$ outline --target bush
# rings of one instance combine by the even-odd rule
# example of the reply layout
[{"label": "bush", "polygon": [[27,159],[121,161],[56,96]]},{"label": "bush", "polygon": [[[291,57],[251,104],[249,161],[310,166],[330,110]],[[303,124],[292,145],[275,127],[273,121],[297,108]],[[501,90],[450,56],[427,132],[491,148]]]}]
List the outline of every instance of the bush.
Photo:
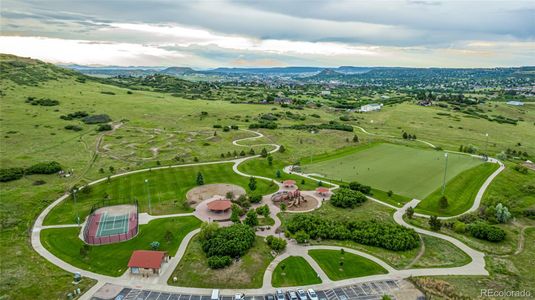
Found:
[{"label": "bush", "polygon": [[56,173],[62,170],[61,166],[58,162],[54,161],[50,161],[52,162],[44,162],[35,164],[26,169],[25,172],[27,175],[36,174],[51,174]]},{"label": "bush", "polygon": [[220,269],[228,266],[232,264],[232,258],[229,256],[212,256],[208,258],[207,263],[208,261],[208,266],[212,269]]},{"label": "bush", "polygon": [[24,169],[22,168],[2,168],[4,169],[0,169],[0,182],[6,182],[16,180],[22,178],[24,174]]},{"label": "bush", "polygon": [[94,115],[88,116],[83,118],[82,121],[87,124],[92,124],[107,123],[112,121],[112,119],[106,114],[100,114],[98,115]]},{"label": "bush", "polygon": [[344,208],[352,208],[366,201],[368,199],[361,192],[352,190],[347,188],[340,188],[331,198],[331,202],[333,206]]},{"label": "bush", "polygon": [[246,217],[244,221],[244,225],[245,224],[252,227],[258,226],[259,223],[256,211],[253,209],[251,209],[246,215]]},{"label": "bush", "polygon": [[361,244],[379,247],[390,250],[397,251],[402,251],[417,248],[420,242],[418,234],[413,230],[396,224],[382,223],[375,221],[352,221],[325,218],[315,215],[301,214],[293,217],[287,222],[287,233],[298,241],[306,239],[350,240]]},{"label": "bush", "polygon": [[504,230],[498,227],[490,225],[484,222],[479,221],[468,225],[467,228],[468,232],[474,237],[476,238],[493,242],[497,242],[501,241],[505,238],[506,234]]},{"label": "bush", "polygon": [[55,106],[59,105],[59,101],[57,100],[47,98],[43,98],[37,99],[34,97],[28,97],[26,101],[24,102],[31,104],[31,105],[48,106]]},{"label": "bush", "polygon": [[371,187],[366,185],[361,184],[357,182],[350,182],[348,186],[350,190],[358,191],[368,195],[371,193]]},{"label": "bush", "polygon": [[253,195],[249,195],[249,201],[252,203],[260,203],[262,199],[262,195],[258,194],[251,194]]},{"label": "bush", "polygon": [[76,132],[79,131],[83,130],[83,128],[79,126],[75,125],[66,125],[64,128],[67,130],[71,130]]},{"label": "bush", "polygon": [[279,252],[283,251],[286,247],[287,243],[287,241],[281,238],[278,238],[271,235],[270,235],[266,237],[266,242],[269,247],[273,250]]},{"label": "bush", "polygon": [[96,130],[99,132],[106,131],[108,131],[112,130],[112,126],[108,124],[102,124],[101,126],[100,124]]},{"label": "bush", "polygon": [[66,114],[68,115],[64,115],[60,116],[61,119],[66,120],[70,120],[83,118],[88,116],[88,113],[84,111],[77,111],[77,112]]},{"label": "bush", "polygon": [[464,233],[466,230],[466,224],[462,222],[458,221],[456,221],[453,225],[453,230],[458,233]]}]

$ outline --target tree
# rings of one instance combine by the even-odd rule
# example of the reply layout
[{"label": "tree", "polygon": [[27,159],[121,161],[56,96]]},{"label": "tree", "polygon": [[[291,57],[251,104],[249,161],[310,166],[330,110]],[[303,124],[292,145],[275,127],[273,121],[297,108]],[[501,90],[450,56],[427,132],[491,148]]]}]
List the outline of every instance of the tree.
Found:
[{"label": "tree", "polygon": [[287,208],[286,204],[285,203],[281,203],[280,206],[280,210],[283,212],[285,212]]},{"label": "tree", "polygon": [[268,165],[271,166],[273,165],[273,157],[270,155],[267,156]]},{"label": "tree", "polygon": [[281,178],[281,171],[279,170],[277,170],[275,176],[276,174],[276,178]]},{"label": "tree", "polygon": [[391,190],[390,190],[387,192],[387,196],[390,197],[394,196],[393,195],[393,191]]},{"label": "tree", "polygon": [[256,190],[256,178],[252,176],[251,175],[248,185],[249,189],[252,191]]},{"label": "tree", "polygon": [[367,199],[363,193],[346,188],[339,188],[335,194],[331,196],[331,200],[330,201],[333,206],[344,208],[352,208],[359,205],[367,200]]},{"label": "tree", "polygon": [[306,184],[305,179],[302,179],[301,181],[301,185],[305,185]]},{"label": "tree", "polygon": [[240,152],[240,156],[245,156],[246,154],[244,150],[243,150]]},{"label": "tree", "polygon": [[405,132],[404,131],[402,135],[403,139],[408,139],[408,134]]},{"label": "tree", "polygon": [[284,153],[286,150],[284,146],[282,145],[280,145],[279,151],[280,153]]},{"label": "tree", "polygon": [[265,158],[266,157],[268,156],[268,152],[267,152],[266,148],[263,148],[261,151],[261,156]]},{"label": "tree", "polygon": [[361,184],[357,182],[350,182],[348,186],[351,190],[358,191],[359,191],[365,194],[370,194],[371,192],[371,187],[366,185]]},{"label": "tree", "polygon": [[299,230],[301,231],[297,231],[293,236],[295,240],[299,243],[307,243],[310,238],[309,234],[304,231],[305,230]]},{"label": "tree", "polygon": [[413,219],[412,218],[414,214],[414,210],[413,207],[408,207],[405,213],[409,219]]},{"label": "tree", "polygon": [[435,231],[439,231],[441,229],[442,225],[442,223],[440,219],[439,220],[437,216],[431,216],[428,222],[431,229],[431,230]]},{"label": "tree", "polygon": [[496,210],[496,219],[501,223],[507,223],[511,217],[511,214],[506,206],[502,205],[502,203],[498,203],[495,208]]},{"label": "tree", "polygon": [[354,135],[353,140],[353,142],[358,143],[359,141],[359,137],[356,135]]},{"label": "tree", "polygon": [[240,218],[240,217],[242,210],[238,205],[234,204],[232,204],[231,210],[231,214],[230,219],[233,223],[238,224],[236,223],[241,223]]},{"label": "tree", "polygon": [[234,195],[233,191],[228,191],[225,196],[226,199],[230,200],[234,200],[235,195]]},{"label": "tree", "polygon": [[266,242],[267,244],[271,249],[279,252],[284,250],[286,247],[287,243],[285,239],[275,237],[272,235],[270,235],[266,237]]},{"label": "tree", "polygon": [[197,185],[204,185],[204,178],[202,173],[200,172],[197,173],[196,181]]},{"label": "tree", "polygon": [[261,215],[266,218],[269,217],[270,213],[270,210],[267,204],[266,205],[260,206],[257,208],[256,209],[256,213],[259,215]]},{"label": "tree", "polygon": [[255,155],[255,152],[253,148],[252,147],[249,151],[250,156],[251,155]]},{"label": "tree", "polygon": [[115,173],[115,168],[113,166],[109,166],[109,169],[110,173],[113,173],[111,174]]},{"label": "tree", "polygon": [[445,209],[449,206],[448,201],[446,196],[442,196],[439,200],[439,206],[441,209]]},{"label": "tree", "polygon": [[219,228],[219,223],[215,222],[205,222],[201,225],[201,229],[198,235],[199,240],[201,241],[205,241],[211,239],[216,233]]},{"label": "tree", "polygon": [[250,210],[249,210],[243,223],[251,227],[258,226],[259,223],[256,211],[252,209]]}]

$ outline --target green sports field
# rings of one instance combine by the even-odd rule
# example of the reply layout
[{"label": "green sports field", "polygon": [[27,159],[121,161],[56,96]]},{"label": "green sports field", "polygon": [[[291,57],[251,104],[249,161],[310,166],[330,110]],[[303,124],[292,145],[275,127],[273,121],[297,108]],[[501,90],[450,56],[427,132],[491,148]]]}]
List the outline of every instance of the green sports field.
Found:
[{"label": "green sports field", "polygon": [[[386,143],[381,143],[368,147],[356,148],[355,151],[349,153],[345,152],[342,156],[338,155],[312,160],[312,163],[303,165],[303,172],[320,174],[328,178],[347,182],[356,181],[384,191],[392,190],[394,193],[413,198],[423,199],[441,186],[444,174],[444,151],[428,150]],[[447,182],[463,171],[481,164],[482,160],[465,155],[450,153],[448,159]]]}]

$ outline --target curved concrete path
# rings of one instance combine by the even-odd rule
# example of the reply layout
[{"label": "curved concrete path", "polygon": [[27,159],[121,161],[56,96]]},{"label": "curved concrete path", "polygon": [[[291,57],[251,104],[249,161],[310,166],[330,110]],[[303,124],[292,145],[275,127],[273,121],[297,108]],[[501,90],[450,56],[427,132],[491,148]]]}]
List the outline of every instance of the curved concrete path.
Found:
[{"label": "curved concrete path", "polygon": [[[443,275],[489,275],[485,268],[484,254],[469,247],[460,241],[452,237],[419,228],[406,223],[402,217],[408,207],[417,205],[420,201],[416,199],[406,203],[402,209],[373,198],[367,197],[371,200],[396,210],[393,216],[396,223],[406,227],[414,229],[417,233],[425,234],[449,241],[470,256],[472,260],[469,264],[460,267],[396,270],[380,259],[367,253],[344,247],[326,246],[301,246],[290,241],[285,252],[277,256],[268,267],[264,275],[262,288],[257,289],[221,290],[225,294],[232,294],[238,292],[245,292],[252,295],[270,293],[274,291],[271,282],[272,272],[278,263],[290,255],[296,255],[304,257],[322,280],[322,283],[310,287],[320,289],[328,289],[366,281],[388,279],[399,279],[414,276]],[[127,287],[150,289],[162,291],[202,294],[209,294],[211,289],[178,287],[167,285],[167,281],[183,256],[191,239],[200,229],[195,230],[187,234],[183,240],[176,254],[168,263],[161,276],[155,279],[144,279],[137,277],[130,277],[127,271],[120,277],[112,277],[94,273],[73,266],[61,260],[48,251],[42,244],[40,238],[40,231],[49,228],[65,228],[79,226],[74,224],[44,226],[43,222],[48,213],[60,203],[69,197],[68,193],[59,198],[41,212],[34,224],[31,234],[31,244],[36,252],[57,266],[70,272],[79,272],[84,276],[92,278],[99,282],[80,298],[90,300],[91,294],[106,283],[111,283]],[[348,252],[362,256],[376,262],[387,270],[389,274],[376,275],[337,281],[330,280],[319,266],[308,254],[309,249],[325,249],[338,250],[342,248]],[[281,183],[270,178],[247,174],[238,170],[238,166],[245,161],[254,158],[260,157],[260,155],[246,157],[230,160],[158,167],[132,171],[111,176],[112,178],[152,170],[214,164],[231,163],[235,173],[242,176],[258,178],[264,180],[272,181],[278,185],[279,189],[283,188]],[[504,164],[492,158],[492,162],[500,163],[500,168],[488,178],[480,189],[474,203],[468,212],[478,208],[483,194],[494,178],[504,169]],[[270,195],[266,195],[261,203],[270,205],[271,215],[276,222],[271,230],[256,233],[263,236],[274,233],[275,229],[280,225],[280,219],[275,215],[281,210],[270,202]],[[141,213],[144,222],[149,222],[154,219],[192,215],[192,213],[155,216]],[[253,145],[240,145],[240,141],[257,139],[265,136],[258,132],[246,130],[257,135],[233,141],[234,145],[248,147]],[[309,179],[318,180],[310,175],[292,171],[291,166],[284,167],[284,172],[295,174]],[[269,153],[277,152],[281,146],[276,144],[259,144],[274,147]],[[337,189],[339,185],[322,180],[326,184],[331,186],[330,190]],[[102,178],[87,185],[93,185],[104,181],[108,178]],[[364,132],[368,133],[363,128],[359,127]],[[431,143],[426,143],[433,147]]]}]

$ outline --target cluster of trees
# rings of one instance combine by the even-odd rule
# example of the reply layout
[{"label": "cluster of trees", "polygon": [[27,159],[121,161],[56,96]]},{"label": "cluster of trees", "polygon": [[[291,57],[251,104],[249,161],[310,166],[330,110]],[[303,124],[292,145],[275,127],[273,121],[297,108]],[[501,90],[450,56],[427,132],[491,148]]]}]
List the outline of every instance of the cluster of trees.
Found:
[{"label": "cluster of trees", "polygon": [[87,124],[92,124],[107,123],[112,121],[112,119],[106,114],[96,114],[98,115],[93,115],[87,116],[82,119],[83,122]]},{"label": "cluster of trees", "polygon": [[68,115],[61,115],[60,118],[64,120],[68,120],[79,119],[89,116],[89,115],[87,112],[83,111],[75,111],[77,112],[66,114]]},{"label": "cluster of trees", "polygon": [[0,182],[6,182],[19,179],[25,175],[40,174],[51,174],[56,173],[62,170],[61,166],[58,162],[54,161],[44,162],[35,164],[27,168],[6,168],[0,169]]},{"label": "cluster of trees", "polygon": [[199,234],[199,238],[202,245],[202,248],[208,258],[208,265],[212,268],[224,268],[232,263],[232,258],[238,258],[242,256],[253,246],[255,239],[255,234],[253,229],[247,225],[239,224],[235,224],[228,227],[219,228],[217,223],[207,223],[203,225]]},{"label": "cluster of trees", "polygon": [[496,226],[491,225],[485,222],[479,221],[474,223],[469,224],[466,229],[473,237],[493,242],[497,242],[501,241],[505,239],[506,234],[504,230]]},{"label": "cluster of trees", "polygon": [[112,130],[112,126],[109,124],[102,124],[97,127],[96,131],[100,132],[104,131],[108,131]]},{"label": "cluster of trees", "polygon": [[344,208],[353,208],[361,204],[367,200],[365,195],[359,191],[354,190],[347,188],[339,188],[331,197],[330,201],[333,206]]},{"label": "cluster of trees", "polygon": [[271,235],[270,235],[266,237],[266,242],[269,247],[273,250],[279,252],[283,251],[286,247],[287,243],[287,241],[281,238],[278,238]]},{"label": "cluster of trees", "polygon": [[353,129],[354,130],[352,126],[347,124],[343,124],[333,121],[328,122],[330,123],[323,123],[318,125],[308,124],[298,124],[290,126],[287,128],[299,130],[314,131],[318,131],[322,129],[328,129],[342,131],[353,132]]},{"label": "cluster of trees", "polygon": [[459,152],[470,153],[470,154],[474,154],[478,152],[478,148],[475,146],[470,144],[466,146],[462,145],[460,145],[459,150]]},{"label": "cluster of trees", "polygon": [[83,130],[83,128],[79,126],[75,125],[66,125],[64,128],[67,130],[71,130],[76,132],[79,131]]},{"label": "cluster of trees", "polygon": [[351,240],[366,245],[375,246],[394,251],[401,251],[413,249],[419,246],[420,241],[417,233],[413,230],[396,224],[382,223],[373,220],[369,221],[346,221],[329,219],[315,215],[307,214],[303,214],[295,216],[289,220],[286,227],[288,236],[295,238],[299,243],[311,239]]},{"label": "cluster of trees", "polygon": [[52,99],[48,98],[42,98],[38,99],[35,97],[30,96],[29,98],[28,96],[25,102],[31,104],[31,105],[48,106],[55,106],[59,105],[60,102],[57,100]]},{"label": "cluster of trees", "polygon": [[270,129],[277,129],[278,125],[277,123],[272,121],[268,121],[260,120],[261,121],[257,123],[253,123],[249,125],[249,129],[255,129],[259,128]]},{"label": "cluster of trees", "polygon": [[348,188],[354,191],[358,191],[364,194],[369,195],[371,194],[371,186],[369,186],[356,182],[351,182],[348,184]]},{"label": "cluster of trees", "polygon": [[417,138],[415,134],[408,134],[407,132],[403,132],[402,137],[404,138],[402,139],[409,140],[416,140]]}]

